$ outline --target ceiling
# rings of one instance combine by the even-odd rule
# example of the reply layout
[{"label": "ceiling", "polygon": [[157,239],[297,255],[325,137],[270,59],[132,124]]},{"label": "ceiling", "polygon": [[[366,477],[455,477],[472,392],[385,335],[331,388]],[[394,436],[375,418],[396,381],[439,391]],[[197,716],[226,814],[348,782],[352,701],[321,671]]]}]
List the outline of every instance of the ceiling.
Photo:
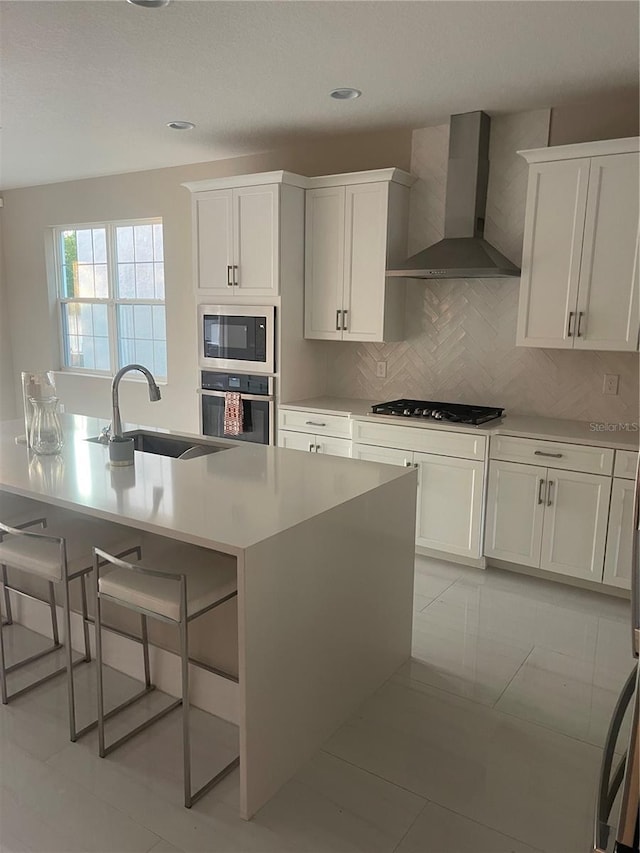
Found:
[{"label": "ceiling", "polygon": [[[638,85],[638,4],[632,2],[493,0],[400,2],[290,0],[286,2],[218,2],[214,0],[174,0],[162,10],[141,9],[121,0],[0,0],[0,186],[6,188],[206,161],[262,151],[311,135],[401,127],[422,127],[442,122],[451,113],[482,108],[493,114],[584,100],[587,96]],[[328,97],[330,89],[352,85],[364,91],[360,100],[339,102]],[[164,125],[175,118],[196,122],[194,131],[175,132]]]}]

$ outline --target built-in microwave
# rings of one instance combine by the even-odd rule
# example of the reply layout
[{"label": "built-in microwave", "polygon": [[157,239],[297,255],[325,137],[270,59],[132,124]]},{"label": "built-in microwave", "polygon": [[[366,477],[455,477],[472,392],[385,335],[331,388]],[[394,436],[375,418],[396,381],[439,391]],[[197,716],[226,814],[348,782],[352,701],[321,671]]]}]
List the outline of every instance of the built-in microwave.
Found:
[{"label": "built-in microwave", "polygon": [[275,370],[275,306],[200,305],[198,311],[199,337],[199,356],[200,366],[205,369],[243,371],[253,374],[273,374]]}]

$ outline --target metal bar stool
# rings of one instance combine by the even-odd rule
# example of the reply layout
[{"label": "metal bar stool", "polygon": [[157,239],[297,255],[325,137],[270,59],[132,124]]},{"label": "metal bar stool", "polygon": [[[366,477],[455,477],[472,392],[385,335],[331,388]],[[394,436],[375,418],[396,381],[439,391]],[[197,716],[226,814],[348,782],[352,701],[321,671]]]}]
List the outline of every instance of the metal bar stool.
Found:
[{"label": "metal bar stool", "polygon": [[[237,595],[237,577],[235,561],[232,557],[198,549],[181,572],[173,572],[161,567],[153,569],[142,565],[129,563],[98,548],[94,548],[94,561],[96,588],[96,655],[98,667],[98,716],[99,756],[105,757],[121,745],[181,705],[182,710],[184,806],[189,808],[228,774],[240,764],[238,756],[195,792],[192,792],[189,711],[189,646],[188,629],[189,623]],[[142,614],[145,637],[147,616],[179,626],[181,668],[181,697],[109,745],[105,744],[104,692],[102,674],[101,605],[105,600]],[[143,646],[145,689],[152,689],[149,664],[148,645]],[[101,576],[101,569],[107,562],[116,568]],[[196,556],[204,556],[200,562]]]},{"label": "metal bar stool", "polygon": [[[41,517],[13,526],[0,522],[0,563],[7,620],[0,622],[0,694],[3,705],[66,672],[67,682],[70,740],[74,741],[97,725],[97,719],[80,730],[76,726],[75,688],[73,670],[78,664],[91,661],[86,576],[93,570],[92,549],[96,543],[113,548],[122,556],[141,553],[137,536],[119,526],[92,518],[56,519],[53,530],[47,527],[47,518]],[[6,665],[3,628],[13,624],[10,590],[26,598],[47,604],[50,610],[53,643],[45,649],[11,665]],[[9,695],[7,686],[7,675],[65,647],[65,665]],[[70,583],[75,579],[80,579],[84,645],[84,656],[74,661],[71,640]],[[48,598],[43,598],[9,583],[8,566],[44,579],[48,586]],[[55,595],[55,585],[62,585],[65,642],[60,641]],[[34,526],[49,530],[47,534],[30,530]]]}]

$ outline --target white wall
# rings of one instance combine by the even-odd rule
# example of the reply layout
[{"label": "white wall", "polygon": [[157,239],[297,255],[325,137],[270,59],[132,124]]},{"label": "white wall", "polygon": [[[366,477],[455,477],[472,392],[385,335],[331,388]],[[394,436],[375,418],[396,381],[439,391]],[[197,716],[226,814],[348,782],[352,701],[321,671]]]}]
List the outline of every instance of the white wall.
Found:
[{"label": "white wall", "polygon": [[3,262],[2,223],[2,210],[0,210],[0,420],[7,420],[16,417],[15,387],[12,355],[11,348],[10,323]]},{"label": "white wall", "polygon": [[[8,378],[17,371],[59,368],[60,362],[55,299],[48,287],[45,264],[45,232],[53,226],[132,218],[163,217],[164,231],[169,382],[162,390],[163,400],[149,404],[144,383],[124,382],[121,387],[122,409],[125,420],[180,430],[197,431],[197,378],[195,298],[192,285],[190,195],[180,182],[229,175],[283,169],[308,175],[393,166],[409,168],[411,130],[353,135],[302,142],[294,148],[249,157],[6,191],[3,215],[7,299],[13,362],[6,370]],[[64,373],[57,376],[58,394],[67,411],[109,417],[109,379]],[[3,372],[6,337],[3,333]]]}]

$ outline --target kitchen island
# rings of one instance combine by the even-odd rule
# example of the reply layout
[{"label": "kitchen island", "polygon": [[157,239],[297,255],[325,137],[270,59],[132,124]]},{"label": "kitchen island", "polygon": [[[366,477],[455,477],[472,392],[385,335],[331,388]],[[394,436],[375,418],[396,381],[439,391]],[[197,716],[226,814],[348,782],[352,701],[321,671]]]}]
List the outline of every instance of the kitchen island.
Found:
[{"label": "kitchen island", "polygon": [[64,415],[65,446],[58,457],[37,457],[15,439],[24,431],[21,420],[0,424],[0,491],[53,505],[59,510],[84,513],[135,528],[147,537],[161,537],[235,556],[237,563],[237,683],[225,680],[218,700],[215,688],[204,691],[200,707],[238,723],[240,752],[240,814],[248,820],[356,708],[410,656],[415,525],[416,471],[216,439],[220,451],[184,460],[136,451],[134,468],[111,469],[106,446],[87,440],[100,434],[104,420]]}]

